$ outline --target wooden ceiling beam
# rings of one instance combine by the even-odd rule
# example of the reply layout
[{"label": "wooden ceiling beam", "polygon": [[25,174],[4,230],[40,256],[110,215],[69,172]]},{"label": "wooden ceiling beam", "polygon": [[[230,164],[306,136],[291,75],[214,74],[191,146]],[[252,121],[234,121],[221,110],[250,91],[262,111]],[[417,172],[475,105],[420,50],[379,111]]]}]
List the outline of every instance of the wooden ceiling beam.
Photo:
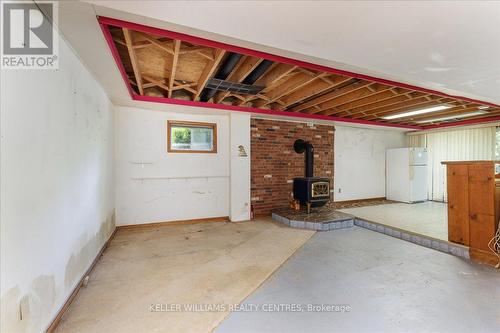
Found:
[{"label": "wooden ceiling beam", "polygon": [[242,106],[252,101],[259,99],[265,100],[270,102],[270,98],[262,94],[259,93],[253,96],[248,97],[243,101],[238,104],[238,106]]},{"label": "wooden ceiling beam", "polygon": [[421,98],[426,95],[422,94],[424,93],[413,92],[409,94],[404,93],[391,98],[370,104],[370,105],[358,107],[351,110],[349,115],[353,117],[360,117],[368,115],[373,112],[381,108],[385,107],[394,106],[402,102],[409,101],[414,99]]},{"label": "wooden ceiling beam", "polygon": [[431,101],[427,100],[425,97],[421,97],[421,98],[397,104],[387,110],[379,111],[371,113],[367,116],[361,117],[357,119],[364,119],[366,120],[375,119],[400,113],[414,110],[423,108],[436,106],[442,104],[452,101],[441,97],[433,96],[435,100]]},{"label": "wooden ceiling beam", "polygon": [[148,84],[148,85],[157,86],[163,89],[168,92],[170,89],[168,85],[166,84],[161,80],[156,79],[146,75],[143,75],[143,78],[151,83]]},{"label": "wooden ceiling beam", "polygon": [[174,51],[172,45],[172,43],[166,42],[168,43],[158,41],[157,39],[150,35],[144,33],[140,33],[143,38],[144,38],[153,45],[162,50],[172,55],[174,55]]},{"label": "wooden ceiling beam", "polygon": [[[265,59],[253,57],[246,57],[240,61],[237,67],[228,76],[226,80],[228,81],[241,83],[245,78]],[[230,95],[230,92],[224,91],[226,92],[218,92],[214,98],[215,103],[221,103],[224,99]]]},{"label": "wooden ceiling beam", "polygon": [[[393,97],[397,95],[393,88],[385,90],[363,98],[338,106],[334,108],[323,111],[325,115],[336,115],[341,114],[346,115],[350,115],[350,110],[358,107],[367,106],[374,103],[383,101]],[[333,112],[328,112],[330,110]]]},{"label": "wooden ceiling beam", "polygon": [[133,45],[133,41],[131,31],[126,28],[122,28],[128,52],[133,70],[135,76],[136,82],[139,92],[140,96],[144,94],[144,92],[141,74],[138,61],[134,50],[132,46]]},{"label": "wooden ceiling beam", "polygon": [[407,117],[395,119],[392,121],[395,123],[399,123],[416,122],[422,120],[432,119],[438,117],[444,117],[449,116],[458,115],[479,110],[477,105],[467,105],[463,104],[452,108],[437,112],[430,113]]},{"label": "wooden ceiling beam", "polygon": [[174,40],[173,47],[173,52],[172,58],[169,69],[170,75],[168,82],[169,82],[168,97],[169,99],[170,97],[171,99],[173,90],[178,61],[181,45],[181,41],[179,40]]},{"label": "wooden ceiling beam", "polygon": [[441,102],[439,99],[433,101],[429,101],[422,97],[421,98],[401,103],[395,105],[391,107],[392,108],[383,112],[377,111],[379,112],[371,112],[365,115],[354,117],[357,119],[364,119],[366,120],[371,119],[375,119],[384,117],[417,109],[428,107],[432,107]]},{"label": "wooden ceiling beam", "polygon": [[316,95],[323,93],[340,85],[345,83],[351,79],[347,77],[337,75],[337,76],[328,79],[328,82],[323,80],[317,80],[312,82],[306,86],[302,89],[298,90],[293,93],[288,95],[282,99],[285,108],[309,98],[311,98]]},{"label": "wooden ceiling beam", "polygon": [[194,94],[196,94],[197,91],[191,87],[196,86],[196,83],[183,83],[176,80],[174,80],[174,86],[172,89],[173,91],[183,89],[190,92]]},{"label": "wooden ceiling beam", "polygon": [[247,57],[241,66],[240,66],[232,73],[228,76],[228,80],[230,81],[241,82],[264,60],[265,59],[252,57]]},{"label": "wooden ceiling beam", "polygon": [[208,80],[216,70],[223,58],[226,52],[225,50],[221,49],[216,49],[214,60],[208,60],[205,66],[203,71],[198,80],[197,87],[197,91],[192,100],[198,101],[201,93],[205,86]]},{"label": "wooden ceiling beam", "polygon": [[[149,41],[139,41],[133,43],[132,46],[133,49],[138,49],[148,47],[152,45]],[[117,43],[123,46],[127,47],[125,40],[117,37],[112,37],[116,44]]]},{"label": "wooden ceiling beam", "polygon": [[188,47],[185,47],[180,49],[180,54],[184,54],[195,53],[200,55],[210,60],[214,60],[214,58],[212,54],[212,49],[208,47],[202,46],[192,46]]},{"label": "wooden ceiling beam", "polygon": [[157,84],[150,82],[148,83],[143,83],[143,89],[145,89],[157,86]]},{"label": "wooden ceiling beam", "polygon": [[[456,121],[472,120],[486,118],[500,115],[500,109],[496,108],[498,109],[494,109],[490,110],[487,114],[482,114],[474,116],[466,117],[462,118],[458,118]],[[403,124],[411,125],[424,126],[424,130],[426,126],[448,124],[455,122],[454,120],[447,120],[445,121],[440,121],[425,123],[419,123],[415,121],[409,121]],[[473,110],[468,111],[473,113]]]},{"label": "wooden ceiling beam", "polygon": [[[349,93],[365,87],[372,83],[365,81],[355,81],[351,80],[346,83],[347,85],[344,86],[322,95],[307,102],[297,105],[289,110],[296,112],[318,113],[320,111],[316,108],[312,109],[311,108]],[[353,83],[348,84],[351,81]]]},{"label": "wooden ceiling beam", "polygon": [[[149,82],[147,83],[143,82],[143,89],[145,89],[156,86],[156,84]],[[132,78],[128,77],[128,79],[129,83],[137,87],[137,84],[136,83]]]},{"label": "wooden ceiling beam", "polygon": [[127,47],[126,41],[118,37],[113,37],[114,42],[126,47]]},{"label": "wooden ceiling beam", "polygon": [[298,74],[285,81],[284,83],[272,90],[264,94],[269,97],[269,101],[264,100],[260,100],[256,102],[255,107],[262,107],[278,100],[284,96],[292,93],[323,76],[328,75],[325,73],[315,76],[311,76],[308,74],[302,73],[298,73]]},{"label": "wooden ceiling beam", "polygon": [[203,46],[185,46],[187,47],[182,47],[180,50],[180,54],[195,53],[202,51],[210,50],[210,48]]},{"label": "wooden ceiling beam", "polygon": [[276,65],[273,64],[269,70],[254,83],[254,85],[259,86],[263,86],[265,87],[262,92],[264,93],[273,89],[278,82],[288,75],[289,75],[298,67],[294,65],[285,64],[281,64],[277,63]]},{"label": "wooden ceiling beam", "polygon": [[[491,117],[500,115],[500,109],[496,108],[495,109],[491,109],[487,114],[483,114],[459,119],[458,121],[469,120],[479,119]],[[420,123],[417,125],[421,126],[425,126],[434,125],[440,124],[449,123],[449,121],[440,121],[442,122],[425,123],[425,124]]]},{"label": "wooden ceiling beam", "polygon": [[391,89],[391,87],[384,85],[375,83],[373,84],[369,84],[364,87],[360,88],[348,93],[325,102],[318,105],[321,111],[316,113],[325,114],[329,114],[333,111],[326,111],[326,110],[338,107],[354,100],[357,100],[366,97],[371,96],[379,92],[385,91]]}]

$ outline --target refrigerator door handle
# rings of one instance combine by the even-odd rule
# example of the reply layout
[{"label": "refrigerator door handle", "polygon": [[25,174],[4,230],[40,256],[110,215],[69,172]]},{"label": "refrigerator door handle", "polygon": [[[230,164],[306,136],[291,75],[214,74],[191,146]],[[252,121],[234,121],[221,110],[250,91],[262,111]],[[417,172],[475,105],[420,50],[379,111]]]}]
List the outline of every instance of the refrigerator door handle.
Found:
[{"label": "refrigerator door handle", "polygon": [[414,170],[411,166],[409,169],[409,179],[412,180],[414,179]]}]

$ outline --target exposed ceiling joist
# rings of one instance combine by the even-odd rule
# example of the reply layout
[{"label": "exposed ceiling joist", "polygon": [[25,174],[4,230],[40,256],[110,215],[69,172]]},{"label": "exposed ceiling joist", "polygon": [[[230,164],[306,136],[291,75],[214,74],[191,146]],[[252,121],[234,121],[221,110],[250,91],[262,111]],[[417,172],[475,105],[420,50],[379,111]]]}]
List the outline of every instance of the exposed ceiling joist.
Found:
[{"label": "exposed ceiling joist", "polygon": [[131,32],[126,28],[123,28],[123,32],[128,52],[128,53],[135,77],[137,86],[140,94],[143,95],[144,91],[142,81],[141,73],[137,59],[133,47],[133,41]]},{"label": "exposed ceiling joist", "polygon": [[181,44],[181,40],[174,40],[173,47],[173,51],[172,60],[170,64],[169,88],[168,91],[168,98],[171,98],[172,96],[173,89],[174,85],[177,66]]},{"label": "exposed ceiling joist", "polygon": [[225,50],[219,49],[218,48],[215,55],[214,60],[208,60],[202,73],[198,81],[196,94],[194,95],[194,99],[195,101],[199,100],[200,95],[204,88],[208,80],[212,75],[215,71],[222,60],[226,52]]}]

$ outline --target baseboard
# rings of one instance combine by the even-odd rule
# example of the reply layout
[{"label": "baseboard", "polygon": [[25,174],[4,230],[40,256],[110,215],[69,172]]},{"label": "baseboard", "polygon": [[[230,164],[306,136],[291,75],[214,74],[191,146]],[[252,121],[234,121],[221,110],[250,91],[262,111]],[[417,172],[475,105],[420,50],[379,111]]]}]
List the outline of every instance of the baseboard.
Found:
[{"label": "baseboard", "polygon": [[61,320],[61,319],[77,295],[79,291],[84,283],[86,277],[90,275],[95,266],[103,253],[108,246],[111,241],[114,237],[117,231],[117,227],[116,226],[112,233],[108,239],[104,244],[94,259],[91,265],[83,275],[80,280],[71,293],[47,329],[45,333],[53,333],[56,329]]},{"label": "baseboard", "polygon": [[381,200],[386,200],[386,197],[375,197],[375,198],[357,199],[352,200],[336,201],[334,199],[333,203],[348,203],[365,202]]},{"label": "baseboard", "polygon": [[254,214],[253,219],[257,218],[261,218],[270,217],[272,216],[272,213],[270,212],[268,213],[266,213]]},{"label": "baseboard", "polygon": [[470,248],[469,251],[470,259],[476,262],[489,265],[494,267],[500,263],[500,261],[499,257],[494,254],[493,252],[489,251],[485,251],[480,249]]},{"label": "baseboard", "polygon": [[179,220],[175,221],[159,222],[140,224],[120,225],[115,228],[120,230],[127,229],[134,229],[153,228],[167,226],[172,226],[187,225],[203,223],[210,222],[226,222],[230,221],[229,216],[222,216],[224,217],[203,218],[199,219]]}]

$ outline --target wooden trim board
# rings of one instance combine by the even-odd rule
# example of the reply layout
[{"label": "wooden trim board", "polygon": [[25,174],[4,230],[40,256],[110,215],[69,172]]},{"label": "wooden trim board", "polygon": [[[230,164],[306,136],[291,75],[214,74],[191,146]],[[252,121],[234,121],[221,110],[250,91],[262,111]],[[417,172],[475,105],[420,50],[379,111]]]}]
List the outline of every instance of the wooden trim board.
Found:
[{"label": "wooden trim board", "polygon": [[333,203],[339,203],[344,204],[349,203],[366,202],[382,200],[386,200],[386,197],[375,197],[375,198],[357,199],[352,200],[336,201],[334,199]]},{"label": "wooden trim board", "polygon": [[472,261],[480,263],[495,267],[500,264],[500,258],[493,253],[488,251],[486,251],[479,249],[473,248],[469,248],[469,254]]},{"label": "wooden trim board", "polygon": [[104,251],[105,251],[109,244],[115,236],[118,228],[116,226],[115,228],[110,236],[96,256],[90,266],[87,270],[82,276],[80,280],[71,293],[47,329],[45,333],[53,333],[56,329],[65,313],[70,306],[73,301],[76,297],[79,291],[83,285],[86,277],[90,275]]},{"label": "wooden trim board", "polygon": [[152,228],[168,226],[190,225],[195,224],[211,222],[230,222],[229,216],[224,216],[222,217],[205,218],[197,219],[183,220],[173,221],[155,222],[151,223],[139,224],[122,225],[115,227],[119,230],[130,229],[137,229]]}]

